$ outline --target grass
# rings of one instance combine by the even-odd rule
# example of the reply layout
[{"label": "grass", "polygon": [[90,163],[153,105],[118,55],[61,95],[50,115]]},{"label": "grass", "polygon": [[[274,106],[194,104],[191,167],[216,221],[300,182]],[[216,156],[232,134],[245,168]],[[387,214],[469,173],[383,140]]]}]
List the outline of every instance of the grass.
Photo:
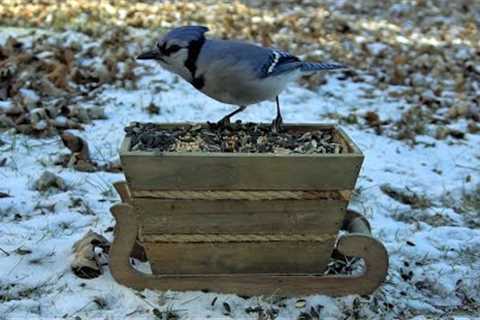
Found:
[{"label": "grass", "polygon": [[115,199],[117,196],[112,184],[110,183],[100,175],[95,176],[97,177],[96,181],[93,179],[88,178],[84,181],[98,191],[98,193],[102,195],[104,198],[111,199]]},{"label": "grass", "polygon": [[71,197],[70,199],[71,203],[68,208],[76,208],[80,214],[84,215],[90,215],[95,216],[95,212],[94,211],[91,207],[84,199],[77,197]]},{"label": "grass", "polygon": [[47,260],[55,255],[55,251],[53,250],[51,251],[45,255],[34,258],[29,260],[28,263],[32,265],[40,265]]},{"label": "grass", "polygon": [[463,212],[477,212],[477,214],[480,214],[480,185],[479,183],[472,191],[468,192],[463,192],[461,201],[461,205],[460,210]]},{"label": "grass", "polygon": [[413,191],[408,188],[398,188],[393,186],[389,184],[384,184],[379,187],[383,192],[391,198],[403,204],[409,205],[415,209],[426,209],[432,207],[432,202],[423,194],[419,194]]},{"label": "grass", "polygon": [[474,228],[480,227],[480,183],[473,188],[468,190],[464,187],[458,200],[450,192],[446,192],[441,198],[440,201],[443,206],[453,209],[454,211],[462,216],[467,227]]},{"label": "grass", "polygon": [[46,281],[42,282],[37,285],[33,287],[29,287],[23,288],[17,290],[17,283],[8,283],[0,286],[0,303],[4,303],[10,301],[26,299],[32,299],[37,298],[49,292],[46,288],[50,279]]}]

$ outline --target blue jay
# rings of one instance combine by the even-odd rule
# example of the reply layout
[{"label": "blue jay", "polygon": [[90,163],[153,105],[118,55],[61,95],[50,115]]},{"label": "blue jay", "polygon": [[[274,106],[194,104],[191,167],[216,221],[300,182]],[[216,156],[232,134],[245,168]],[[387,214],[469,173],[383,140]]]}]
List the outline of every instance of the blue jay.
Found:
[{"label": "blue jay", "polygon": [[155,49],[138,55],[137,59],[152,59],[158,61],[163,68],[178,75],[193,85],[197,90],[218,101],[225,103],[239,106],[239,108],[220,119],[219,124],[224,125],[228,124],[232,116],[242,111],[249,105],[266,100],[276,100],[277,112],[276,118],[272,123],[273,131],[278,131],[282,123],[278,96],[285,88],[287,84],[304,74],[320,71],[345,68],[345,65],[330,63],[315,63],[303,62],[297,57],[282,51],[237,41],[214,39],[206,39],[204,34],[210,29],[203,26],[183,26],[171,30],[158,41]]}]

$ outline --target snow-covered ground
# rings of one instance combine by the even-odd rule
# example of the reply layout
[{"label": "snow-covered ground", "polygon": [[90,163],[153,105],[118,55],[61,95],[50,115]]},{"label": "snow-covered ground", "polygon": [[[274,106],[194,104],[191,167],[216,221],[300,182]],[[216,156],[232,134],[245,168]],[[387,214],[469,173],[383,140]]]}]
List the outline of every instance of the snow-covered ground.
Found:
[{"label": "snow-covered ground", "polygon": [[[365,160],[357,185],[357,191],[351,207],[364,213],[372,224],[373,234],[385,244],[390,256],[390,267],[387,281],[371,296],[334,298],[318,295],[308,296],[304,307],[298,308],[297,299],[282,299],[272,296],[244,298],[216,293],[137,291],[121,286],[114,281],[106,264],[102,276],[91,280],[78,279],[70,270],[73,243],[91,229],[111,239],[114,221],[108,209],[119,200],[111,184],[124,179],[123,175],[104,172],[85,173],[53,165],[59,154],[68,152],[59,137],[39,139],[7,132],[0,133],[0,160],[6,157],[6,164],[0,168],[0,191],[12,196],[0,199],[0,319],[27,319],[77,318],[86,319],[155,319],[171,311],[182,319],[262,319],[255,313],[247,313],[245,308],[260,306],[267,310],[272,308],[278,310],[278,319],[297,319],[301,313],[321,304],[320,319],[394,319],[455,316],[459,319],[473,319],[480,311],[474,310],[480,298],[480,213],[469,211],[479,207],[464,207],[465,198],[480,190],[480,135],[466,134],[466,140],[436,140],[427,136],[418,136],[420,143],[413,147],[401,141],[377,134],[373,130],[356,124],[342,126],[365,153]],[[200,122],[218,120],[233,107],[218,103],[197,92],[188,84],[149,63],[150,71],[138,67],[138,72],[143,74],[135,91],[110,86],[100,94],[96,101],[105,107],[107,119],[94,121],[83,131],[71,131],[88,141],[93,158],[100,163],[118,159],[118,149],[124,134],[123,128],[132,121],[171,122]],[[281,97],[282,111],[285,122],[333,122],[331,114],[357,114],[360,118],[367,111],[376,111],[382,119],[398,119],[405,105],[374,90],[371,98],[364,96],[364,89],[372,89],[366,84],[338,80],[331,74],[326,85],[313,92],[293,84]],[[429,204],[417,208],[395,201],[379,188],[385,184],[414,192]],[[41,192],[34,190],[34,182],[47,169],[66,180],[68,190]],[[266,102],[249,108],[238,117],[244,121],[270,122],[275,115],[274,103]],[[158,115],[149,114],[145,109],[152,100],[161,109]],[[224,301],[231,307],[231,314],[225,315]],[[456,126],[463,128],[465,124],[458,122]]]}]

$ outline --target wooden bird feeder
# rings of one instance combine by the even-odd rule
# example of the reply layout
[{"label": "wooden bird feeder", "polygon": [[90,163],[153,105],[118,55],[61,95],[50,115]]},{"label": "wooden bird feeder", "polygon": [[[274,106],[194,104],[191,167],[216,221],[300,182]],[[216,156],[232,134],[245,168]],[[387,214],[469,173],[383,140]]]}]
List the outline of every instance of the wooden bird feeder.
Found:
[{"label": "wooden bird feeder", "polygon": [[[116,183],[115,187],[123,201],[110,209],[116,220],[115,234],[110,253],[110,266],[113,277],[120,283],[137,289],[182,290],[206,290],[243,295],[287,295],[326,294],[336,296],[351,294],[370,294],[385,280],[388,267],[388,255],[382,243],[372,237],[369,224],[365,218],[347,208],[363,159],[361,151],[339,127],[327,125],[285,125],[286,129],[303,131],[325,129],[331,129],[347,151],[339,154],[300,154],[130,151],[130,138],[125,138],[121,147],[120,156],[127,182]],[[363,257],[365,269],[362,275],[323,275],[333,251],[349,257]],[[132,266],[130,256],[143,250],[150,264],[153,274],[142,273]],[[164,124],[165,128],[186,124]]]}]

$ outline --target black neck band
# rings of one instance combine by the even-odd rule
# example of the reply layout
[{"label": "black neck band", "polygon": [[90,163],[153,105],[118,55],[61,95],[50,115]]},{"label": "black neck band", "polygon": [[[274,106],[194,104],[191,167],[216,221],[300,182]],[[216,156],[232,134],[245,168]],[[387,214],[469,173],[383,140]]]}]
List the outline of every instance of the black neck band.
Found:
[{"label": "black neck band", "polygon": [[196,63],[202,47],[206,39],[202,37],[202,38],[196,41],[192,41],[189,45],[188,50],[188,55],[187,59],[184,64],[186,68],[190,71],[192,78],[192,80],[195,79],[196,67]]}]

